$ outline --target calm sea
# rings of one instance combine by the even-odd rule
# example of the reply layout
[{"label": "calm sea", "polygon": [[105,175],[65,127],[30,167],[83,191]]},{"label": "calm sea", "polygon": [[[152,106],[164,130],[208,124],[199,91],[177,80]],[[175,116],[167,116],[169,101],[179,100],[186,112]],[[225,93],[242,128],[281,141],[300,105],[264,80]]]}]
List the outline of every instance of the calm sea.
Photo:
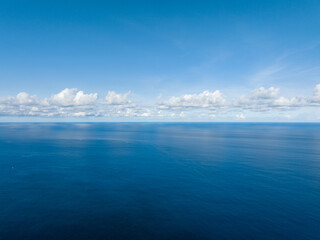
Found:
[{"label": "calm sea", "polygon": [[320,124],[216,123],[81,123],[25,123],[1,123],[0,128],[0,240],[75,239],[247,239],[320,239]]}]

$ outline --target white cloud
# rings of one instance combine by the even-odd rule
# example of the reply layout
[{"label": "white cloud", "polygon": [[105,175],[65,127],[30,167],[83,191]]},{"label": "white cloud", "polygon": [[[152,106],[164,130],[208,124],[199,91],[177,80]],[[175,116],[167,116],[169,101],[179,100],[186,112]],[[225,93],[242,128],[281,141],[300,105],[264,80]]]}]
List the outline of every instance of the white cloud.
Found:
[{"label": "white cloud", "polygon": [[98,96],[98,94],[96,93],[86,94],[85,95],[83,91],[79,91],[74,98],[75,105],[87,105],[92,104],[97,100]]},{"label": "white cloud", "polygon": [[38,102],[37,98],[34,96],[30,97],[27,93],[23,92],[20,92],[22,93],[17,94],[16,99],[19,104],[27,105],[32,104],[34,104]]},{"label": "white cloud", "polygon": [[30,96],[28,93],[24,92],[20,92],[14,97],[4,97],[0,98],[0,104],[4,104],[8,106],[15,106],[19,105],[23,106],[27,105],[31,106],[32,105],[46,105],[48,104],[46,100],[41,100],[36,96]]},{"label": "white cloud", "polygon": [[279,89],[277,88],[271,87],[268,89],[263,88],[265,87],[260,87],[260,88],[253,90],[252,97],[256,99],[268,99],[277,97],[278,93],[279,93]]},{"label": "white cloud", "polygon": [[242,113],[238,114],[236,114],[236,118],[240,120],[244,120],[246,118],[244,114]]},{"label": "white cloud", "polygon": [[260,87],[260,88],[253,90],[250,95],[242,95],[232,103],[232,107],[243,109],[247,109],[253,111],[259,111],[282,110],[287,110],[291,108],[304,106],[308,105],[308,100],[304,97],[299,97],[287,98],[279,95],[279,89],[272,87],[268,88]]},{"label": "white cloud", "polygon": [[50,100],[53,104],[55,104],[63,106],[84,105],[88,105],[93,104],[97,99],[99,94],[95,93],[86,94],[85,95],[83,91],[79,91],[75,88],[70,89],[66,88],[59,93],[52,96]]},{"label": "white cloud", "polygon": [[271,87],[267,88],[261,87],[254,90],[250,93],[227,101],[223,94],[218,90],[212,92],[206,91],[196,94],[186,94],[179,97],[173,96],[161,102],[158,98],[158,103],[148,105],[136,103],[128,99],[130,92],[120,94],[110,90],[104,100],[98,100],[98,93],[85,93],[74,88],[67,88],[58,93],[46,98],[40,98],[34,95],[30,95],[25,92],[20,92],[16,96],[0,97],[0,116],[27,116],[50,117],[89,117],[87,116],[114,118],[120,117],[129,118],[141,117],[168,118],[181,118],[188,117],[188,119],[194,118],[198,119],[219,118],[224,115],[225,117],[232,116],[236,113],[236,118],[242,120],[247,118],[242,112],[257,112],[270,111],[268,112],[280,111],[287,115],[287,110],[310,108],[319,108],[320,104],[320,84],[317,84],[311,96],[299,96],[289,97],[281,96],[279,88]]},{"label": "white cloud", "polygon": [[[171,116],[174,117],[178,115],[177,111],[183,110],[184,112],[193,111],[195,115],[193,116],[208,117],[220,115],[224,115],[227,116],[229,112],[242,111],[256,112],[275,111],[285,111],[310,107],[315,107],[320,105],[320,84],[318,84],[315,89],[313,94],[311,97],[303,96],[299,96],[289,97],[281,96],[279,88],[271,87],[268,88],[262,87],[255,89],[248,95],[242,95],[232,100],[227,101],[224,96],[219,90],[212,92],[207,91],[197,94],[188,94],[177,97],[172,97],[167,100],[158,103],[158,108],[164,111],[172,112]],[[244,119],[247,117],[243,114],[238,114],[235,116],[239,119]],[[196,111],[202,111],[198,114]]]},{"label": "white cloud", "polygon": [[153,112],[149,109],[138,107],[130,107],[126,108],[120,108],[115,110],[117,111],[113,111],[111,115],[119,117],[149,117],[153,115]]},{"label": "white cloud", "polygon": [[182,111],[179,115],[181,118],[185,117],[185,113],[183,112]]},{"label": "white cloud", "polygon": [[67,88],[57,94],[53,95],[50,100],[51,100],[52,103],[57,104],[63,106],[74,105],[74,99],[77,89],[75,88],[71,89]]},{"label": "white cloud", "polygon": [[131,93],[130,91],[127,92],[123,94],[114,92],[115,91],[109,91],[104,101],[101,102],[102,105],[107,105],[107,112],[104,113],[104,116],[123,117],[128,117],[126,118],[135,117],[150,117],[158,114],[154,110],[153,112],[152,107],[150,107],[144,106],[140,104],[137,104],[128,99],[128,98]]},{"label": "white cloud", "polygon": [[107,103],[107,104],[114,105],[124,105],[129,104],[132,102],[128,100],[128,96],[130,95],[130,92],[129,92],[122,94],[117,94],[117,93],[113,91],[109,91],[105,99]]},{"label": "white cloud", "polygon": [[84,91],[79,91],[75,88],[70,89],[66,88],[57,94],[55,94],[48,98],[41,99],[36,96],[30,96],[28,93],[22,92],[18,94],[14,97],[10,97],[0,98],[0,115],[11,116],[31,116],[50,117],[61,116],[65,117],[76,116],[97,116],[98,114],[95,104],[98,97],[97,93],[84,94]]},{"label": "white cloud", "polygon": [[196,94],[186,94],[182,96],[178,97],[173,97],[169,98],[169,100],[162,102],[159,103],[159,108],[164,109],[169,109],[190,108],[213,108],[211,109],[223,107],[226,101],[222,93],[218,90],[217,90],[213,92],[207,91],[203,91],[202,93]]},{"label": "white cloud", "polygon": [[316,103],[320,103],[320,84],[317,84],[314,90],[313,96],[312,98],[312,102]]}]

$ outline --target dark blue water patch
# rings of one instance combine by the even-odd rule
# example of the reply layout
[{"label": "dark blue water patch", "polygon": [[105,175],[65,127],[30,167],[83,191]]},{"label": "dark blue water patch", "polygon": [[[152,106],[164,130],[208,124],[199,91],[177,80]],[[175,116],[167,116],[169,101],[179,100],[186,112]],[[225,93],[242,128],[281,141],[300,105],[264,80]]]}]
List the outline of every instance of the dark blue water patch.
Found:
[{"label": "dark blue water patch", "polygon": [[320,239],[320,124],[220,123],[59,123],[43,124],[17,123],[2,123],[0,129],[0,239],[221,239]]}]

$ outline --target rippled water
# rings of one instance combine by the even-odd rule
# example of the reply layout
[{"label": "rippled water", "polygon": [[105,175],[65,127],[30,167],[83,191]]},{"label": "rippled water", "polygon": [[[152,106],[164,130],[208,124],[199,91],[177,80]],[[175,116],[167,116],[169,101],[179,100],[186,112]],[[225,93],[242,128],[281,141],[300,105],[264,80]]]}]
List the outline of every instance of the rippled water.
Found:
[{"label": "rippled water", "polygon": [[84,123],[28,124],[2,123],[0,127],[0,239],[197,239],[320,239],[320,124],[279,124],[185,123],[166,124],[148,123],[116,123],[88,124]]}]

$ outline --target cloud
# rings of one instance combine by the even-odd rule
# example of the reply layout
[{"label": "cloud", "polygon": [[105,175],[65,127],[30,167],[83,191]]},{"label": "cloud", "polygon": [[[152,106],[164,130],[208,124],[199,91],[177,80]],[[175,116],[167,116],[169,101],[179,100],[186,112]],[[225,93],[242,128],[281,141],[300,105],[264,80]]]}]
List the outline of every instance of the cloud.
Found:
[{"label": "cloud", "polygon": [[97,93],[84,94],[84,92],[83,91],[79,91],[75,88],[70,89],[66,88],[59,93],[52,96],[50,100],[51,103],[63,106],[74,106],[87,105],[94,104],[98,97]]},{"label": "cloud", "polygon": [[201,119],[219,118],[221,116],[231,116],[236,113],[236,118],[241,120],[246,119],[245,113],[250,112],[262,112],[267,111],[271,112],[280,111],[284,112],[295,109],[312,108],[320,107],[320,84],[317,84],[311,96],[297,96],[289,97],[281,96],[279,88],[271,87],[268,88],[262,87],[252,90],[249,94],[239,96],[228,101],[220,90],[211,91],[204,91],[197,94],[185,94],[178,97],[174,96],[162,101],[159,98],[156,103],[147,105],[139,103],[129,100],[130,91],[123,94],[111,91],[100,101],[97,93],[85,93],[75,88],[67,88],[46,98],[40,98],[35,95],[30,95],[25,92],[20,92],[16,96],[0,97],[0,116],[27,116],[50,117],[80,117],[133,118],[139,117],[146,118],[150,117],[161,118],[185,118],[190,119],[194,118]]},{"label": "cloud", "polygon": [[277,64],[272,66],[271,66],[267,68],[263,69],[254,75],[251,79],[251,81],[256,83],[261,82],[259,83],[264,82],[270,79],[270,78],[284,69],[284,67]]},{"label": "cloud", "polygon": [[191,108],[208,108],[212,109],[219,108],[223,107],[226,101],[222,93],[218,90],[217,90],[213,92],[207,91],[203,91],[202,93],[196,94],[186,94],[179,97],[173,97],[169,98],[169,100],[162,102],[159,103],[159,108],[162,109],[170,109]]},{"label": "cloud", "polygon": [[261,87],[260,88],[253,90],[250,95],[242,95],[232,103],[230,107],[238,108],[246,110],[257,111],[283,110],[287,110],[291,108],[306,106],[308,105],[308,100],[304,97],[299,97],[287,98],[279,95],[279,89],[274,87],[267,88]]},{"label": "cloud", "polygon": [[107,111],[105,111],[104,116],[121,117],[131,118],[134,117],[150,117],[156,115],[156,112],[152,110],[152,107],[145,106],[141,104],[137,104],[128,99],[129,95],[130,97],[131,92],[129,91],[123,94],[114,92],[115,91],[108,91],[108,93],[106,97],[105,96],[105,101],[100,102],[102,103],[100,104],[107,105]]},{"label": "cloud", "polygon": [[27,105],[31,105],[39,103],[39,101],[36,96],[28,96],[30,95],[24,92],[20,92],[22,93],[17,94],[16,99],[18,104]]},{"label": "cloud", "polygon": [[138,106],[133,106],[135,107],[128,107],[116,108],[112,108],[108,115],[106,116],[121,117],[150,117],[154,115],[153,111],[147,108],[142,107]]},{"label": "cloud", "polygon": [[128,96],[130,95],[130,91],[126,93],[122,94],[117,94],[117,93],[113,91],[109,91],[106,97],[105,98],[107,104],[114,105],[126,105],[132,103],[130,102],[132,101],[128,100]]},{"label": "cloud", "polygon": [[239,114],[238,115],[237,113],[236,118],[240,120],[244,120],[246,118],[244,114],[242,113]]},{"label": "cloud", "polygon": [[320,103],[320,84],[317,84],[314,90],[313,96],[312,98],[312,102],[315,103]]},{"label": "cloud", "polygon": [[[219,90],[212,92],[207,91],[197,94],[186,94],[179,97],[171,97],[167,100],[158,102],[158,109],[171,112],[171,116],[177,116],[178,112],[184,111],[185,114],[192,111],[194,112],[194,116],[198,115],[205,118],[209,118],[212,116],[220,116],[224,115],[227,116],[229,112],[237,112],[241,111],[256,112],[266,112],[285,111],[320,106],[320,83],[315,88],[312,96],[299,96],[289,97],[281,96],[279,88],[273,87],[266,88],[264,87],[260,87],[251,91],[251,93],[237,97],[231,100],[227,100]],[[239,119],[246,119],[245,115],[243,113],[235,115]]]},{"label": "cloud", "polygon": [[27,93],[23,92],[19,93],[14,97],[8,97],[0,98],[0,115],[5,116],[28,116],[51,117],[71,117],[98,116],[101,114],[98,109],[96,105],[96,101],[99,95],[96,93],[85,94],[83,91],[79,91],[75,88],[71,89],[67,88],[56,94],[55,94],[48,98],[41,99],[36,96],[31,96]]},{"label": "cloud", "polygon": [[28,93],[24,92],[20,92],[14,97],[8,96],[10,97],[4,97],[0,98],[0,104],[4,104],[8,106],[16,106],[20,105],[22,106],[41,105],[46,105],[49,103],[45,100],[41,100],[36,96],[30,96]]}]

